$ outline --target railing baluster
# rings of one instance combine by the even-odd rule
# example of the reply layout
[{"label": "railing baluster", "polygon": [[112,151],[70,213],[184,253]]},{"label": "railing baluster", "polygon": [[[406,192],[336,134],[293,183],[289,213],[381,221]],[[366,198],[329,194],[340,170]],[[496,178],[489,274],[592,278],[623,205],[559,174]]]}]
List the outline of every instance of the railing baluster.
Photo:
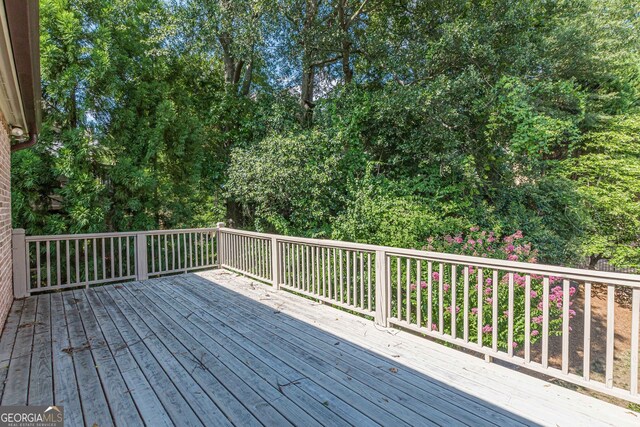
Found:
[{"label": "railing baluster", "polygon": [[463,338],[464,342],[469,342],[469,266],[464,266],[463,273],[463,308],[464,312],[463,317]]},{"label": "railing baluster", "polygon": [[69,239],[65,239],[65,243],[66,251],[65,255],[66,261],[66,275],[67,283],[69,286],[72,282],[71,277],[71,259]]},{"label": "railing baluster", "polygon": [[115,267],[114,246],[114,239],[112,236],[110,239],[109,249],[110,251],[110,278],[114,279],[115,275]]},{"label": "railing baluster", "polygon": [[126,249],[127,257],[127,276],[131,277],[131,250],[130,245],[131,247],[131,242],[129,242],[130,238],[129,240],[130,235],[126,237],[127,241],[127,251]]},{"label": "railing baluster", "polygon": [[514,273],[509,271],[508,276],[508,287],[509,285],[508,294],[508,345],[507,352],[510,358],[512,357],[514,352],[513,343],[514,345]]},{"label": "railing baluster", "polygon": [[207,264],[205,262],[204,259],[204,253],[205,255],[204,248],[204,236],[202,232],[199,233],[200,237],[200,261],[198,265],[199,267]]},{"label": "railing baluster", "polygon": [[168,253],[168,239],[169,235],[165,233],[164,238],[164,254],[165,258],[164,263],[165,261],[164,267],[165,271],[168,271],[169,270]]},{"label": "railing baluster", "polygon": [[62,265],[61,267],[60,244],[60,240],[56,240],[56,274],[57,278],[56,283],[57,287],[62,285],[61,273]]},{"label": "railing baluster", "polygon": [[101,238],[101,247],[102,253],[101,251],[102,265],[102,278],[104,281],[107,277],[106,270],[106,249],[105,238]]},{"label": "railing baluster", "polygon": [[396,259],[396,283],[396,294],[397,302],[396,300],[397,309],[396,318],[401,321],[402,317],[401,313],[402,303],[402,297],[401,274],[401,258],[398,256]]},{"label": "railing baluster", "polygon": [[636,396],[638,393],[639,353],[640,315],[640,288],[634,288],[632,292],[632,309],[631,332],[631,343],[630,380],[630,391],[632,396]]},{"label": "railing baluster", "polygon": [[122,239],[119,235],[118,240],[118,261],[119,277],[121,277],[123,276],[122,269]]},{"label": "railing baluster", "polygon": [[563,290],[562,313],[562,371],[565,375],[569,373],[569,333],[570,335],[569,324],[570,318],[569,313],[570,303],[569,280],[565,279],[563,282]]},{"label": "railing baluster", "polygon": [[542,365],[545,370],[548,366],[549,335],[549,277],[545,276],[543,279],[543,310],[542,353]]},{"label": "railing baluster", "polygon": [[583,354],[583,377],[585,381],[590,381],[590,375],[591,363],[590,364],[591,347],[591,283],[586,281],[584,289],[584,331]]},{"label": "railing baluster", "polygon": [[351,253],[350,251],[346,251],[346,258],[347,280],[347,304],[351,306],[351,284],[352,286],[351,279]]},{"label": "railing baluster", "polygon": [[364,283],[364,256],[363,251],[359,253],[360,276],[360,308],[364,309],[365,308],[364,299],[364,293],[365,295],[364,288],[365,290]]},{"label": "railing baluster", "polygon": [[88,289],[90,279],[89,275],[90,273],[89,269],[88,248],[88,239],[84,239],[84,251],[85,271],[85,285]]},{"label": "railing baluster", "polygon": [[492,303],[492,348],[495,353],[498,349],[498,285],[498,271],[494,269],[493,271],[492,288],[493,286]]},{"label": "railing baluster", "polygon": [[322,253],[322,258],[321,262],[322,266],[322,296],[326,298],[326,256],[325,252],[326,248],[322,247],[324,248],[320,248]]},{"label": "railing baluster", "polygon": [[344,250],[340,249],[339,254],[339,259],[340,273],[339,271],[340,279],[340,302],[343,303],[344,301],[344,292],[343,261],[343,251]]},{"label": "railing baluster", "polygon": [[442,334],[444,334],[444,311],[443,313],[444,305],[444,264],[439,262],[439,268],[438,291],[438,317],[439,315],[438,322],[438,331]]},{"label": "railing baluster", "polygon": [[48,241],[45,241],[46,264],[47,283],[47,287],[51,286],[51,270],[50,249],[50,241],[46,240]]},{"label": "railing baluster", "polygon": [[416,324],[419,329],[422,325],[422,265],[422,260],[418,259],[416,261],[416,293],[417,291],[416,300]]},{"label": "railing baluster", "polygon": [[606,339],[605,384],[607,388],[613,388],[613,368],[614,362],[615,326],[615,286],[610,284],[607,287],[607,324]]},{"label": "railing baluster", "polygon": [[427,270],[428,278],[427,276],[428,289],[427,300],[428,298],[427,305],[427,330],[430,331],[432,330],[433,321],[432,316],[432,309],[433,305],[432,301],[433,297],[433,291],[432,280],[433,266],[432,261],[428,261],[427,266]]},{"label": "railing baluster", "polygon": [[[336,252],[337,254],[338,250],[339,249],[333,248],[333,298],[337,300],[336,292],[338,292],[338,272],[337,257]],[[340,271],[342,271],[342,266],[340,266]]]},{"label": "railing baluster", "polygon": [[[371,269],[371,254],[369,251],[367,254],[367,307],[368,311],[372,311],[372,292]],[[335,262],[335,254],[334,256],[334,264]]]},{"label": "railing baluster", "polygon": [[37,289],[41,288],[41,264],[40,245],[40,241],[37,241],[36,244],[36,287]]},{"label": "railing baluster", "polygon": [[406,320],[409,324],[411,321],[411,258],[407,258],[406,261],[406,303],[405,301],[406,309]]},{"label": "railing baluster", "polygon": [[457,306],[456,295],[457,273],[457,265],[453,264],[451,268],[451,330],[451,336],[455,339],[457,336]]},{"label": "railing baluster", "polygon": [[94,277],[94,281],[98,282],[98,269],[97,248],[97,240],[98,239],[94,238],[92,243],[93,255],[93,261]]},{"label": "railing baluster", "polygon": [[358,287],[357,268],[357,255],[356,251],[352,251],[353,258],[352,262],[353,276],[352,275],[353,283],[352,281],[353,289],[353,305],[356,306],[358,305],[357,291]]},{"label": "railing baluster", "polygon": [[477,297],[477,336],[478,344],[481,348],[483,345],[483,318],[484,296],[483,286],[484,284],[483,269],[479,267],[477,275],[477,286],[478,290]]},{"label": "railing baluster", "polygon": [[81,280],[80,273],[80,250],[79,239],[75,239],[75,265],[76,275],[75,279],[77,280],[74,282],[79,284]]},{"label": "railing baluster", "polygon": [[525,277],[525,314],[524,347],[524,354],[525,362],[528,363],[532,360],[530,359],[531,339],[531,277],[528,273]]},{"label": "railing baluster", "polygon": [[150,233],[149,237],[150,241],[151,259],[151,269],[150,273],[154,273],[156,272],[155,263],[155,248],[154,235]]}]

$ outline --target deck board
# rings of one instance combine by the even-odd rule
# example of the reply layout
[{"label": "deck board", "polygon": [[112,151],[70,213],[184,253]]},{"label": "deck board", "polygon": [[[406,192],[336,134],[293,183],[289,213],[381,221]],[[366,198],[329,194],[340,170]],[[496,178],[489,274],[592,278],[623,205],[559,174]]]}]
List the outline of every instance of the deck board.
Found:
[{"label": "deck board", "polygon": [[627,410],[474,357],[405,332],[377,327],[369,320],[333,308],[224,271],[211,271],[30,297],[13,303],[0,343],[0,393],[2,404],[58,404],[65,407],[65,424],[70,426],[95,425],[184,425],[299,426],[440,425],[637,425],[640,417]]}]

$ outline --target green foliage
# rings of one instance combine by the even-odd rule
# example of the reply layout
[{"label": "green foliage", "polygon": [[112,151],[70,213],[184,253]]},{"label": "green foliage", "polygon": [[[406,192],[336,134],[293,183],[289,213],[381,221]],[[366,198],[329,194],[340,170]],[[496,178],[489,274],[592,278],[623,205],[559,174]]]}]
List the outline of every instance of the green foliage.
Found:
[{"label": "green foliage", "polygon": [[582,143],[573,147],[577,155],[562,162],[561,172],[573,181],[582,196],[581,201],[590,215],[589,226],[581,242],[580,249],[587,256],[610,259],[614,265],[632,266],[636,267],[640,266],[640,201],[640,114],[618,117],[602,129],[589,132]]},{"label": "green foliage", "polygon": [[41,6],[42,75],[44,94],[44,121],[38,147],[13,155],[13,224],[35,234],[211,225],[225,218],[237,226],[299,235],[320,236],[399,246],[421,247],[428,236],[454,233],[476,223],[496,231],[522,230],[538,250],[541,262],[572,263],[584,258],[607,258],[617,265],[639,265],[640,174],[638,170],[640,75],[640,15],[636,2],[626,0],[545,2],[500,0],[491,2],[425,1],[285,0],[279,1],[43,0]]},{"label": "green foliage", "polygon": [[248,149],[236,149],[232,152],[227,187],[229,194],[242,205],[245,212],[253,214],[253,226],[260,230],[272,230],[287,234],[307,234],[320,236],[326,233],[324,229],[338,208],[342,185],[341,164],[343,157],[339,146],[318,132],[308,131],[297,135],[268,137]]}]

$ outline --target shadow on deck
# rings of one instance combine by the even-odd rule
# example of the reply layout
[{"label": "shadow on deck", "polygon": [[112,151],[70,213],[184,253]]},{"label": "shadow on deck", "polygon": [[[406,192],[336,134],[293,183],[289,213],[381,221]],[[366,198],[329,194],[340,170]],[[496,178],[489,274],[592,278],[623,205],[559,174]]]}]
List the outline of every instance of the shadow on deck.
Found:
[{"label": "shadow on deck", "polygon": [[282,291],[275,293],[268,287],[220,270],[129,283],[40,295],[15,302],[0,341],[0,364],[2,384],[2,405],[63,405],[67,425],[243,425],[283,426],[288,425],[412,425],[535,425],[630,424],[639,420],[622,409],[495,365],[488,364],[456,351],[402,332],[377,328],[372,322]]}]

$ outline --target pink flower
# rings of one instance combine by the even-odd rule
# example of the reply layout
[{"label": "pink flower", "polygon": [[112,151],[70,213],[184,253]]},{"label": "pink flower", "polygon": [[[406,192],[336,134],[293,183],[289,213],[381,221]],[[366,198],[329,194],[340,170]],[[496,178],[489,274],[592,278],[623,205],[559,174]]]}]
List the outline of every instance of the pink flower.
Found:
[{"label": "pink flower", "polygon": [[510,244],[506,246],[505,250],[507,253],[511,253],[514,252],[515,248],[513,244]]},{"label": "pink flower", "polygon": [[517,261],[518,259],[518,255],[514,254],[512,254],[508,256],[508,260],[513,261]]},{"label": "pink flower", "polygon": [[461,244],[463,242],[463,238],[460,236],[456,236],[454,240],[456,242],[454,243]]},{"label": "pink flower", "polygon": [[433,272],[432,275],[433,280],[434,280],[438,281],[440,276],[438,272]]},{"label": "pink flower", "polygon": [[543,321],[543,317],[542,315],[540,316],[534,317],[532,320],[533,322],[537,324],[541,324]]},{"label": "pink flower", "polygon": [[416,284],[412,283],[410,286],[411,291],[415,291],[416,289]]},{"label": "pink flower", "polygon": [[469,239],[467,243],[472,246],[475,245],[476,242],[472,239]]},{"label": "pink flower", "polygon": [[487,286],[491,286],[492,284],[492,280],[491,278],[487,278],[485,281],[485,282]]},{"label": "pink flower", "polygon": [[518,343],[517,342],[514,342],[513,341],[512,346],[514,349],[518,347]]},{"label": "pink flower", "polygon": [[443,286],[444,292],[448,292],[450,288],[450,285],[448,283],[444,283]]},{"label": "pink flower", "polygon": [[421,281],[420,284],[421,288],[423,289],[427,288],[428,284],[427,286],[427,282],[423,281]]},{"label": "pink flower", "polygon": [[493,243],[496,240],[495,237],[491,236],[490,237],[489,236],[487,240],[489,243]]},{"label": "pink flower", "polygon": [[490,287],[485,288],[485,291],[484,291],[486,295],[491,295],[492,293],[492,288]]},{"label": "pink flower", "polygon": [[569,290],[569,295],[572,296],[576,293],[576,288],[574,287],[570,287]]},{"label": "pink flower", "polygon": [[538,293],[534,290],[533,289],[530,293],[530,297],[532,298],[536,298],[538,295]]},{"label": "pink flower", "polygon": [[476,307],[472,307],[471,309],[471,313],[475,315],[478,313],[478,308]]},{"label": "pink flower", "polygon": [[484,325],[482,329],[483,333],[488,333],[493,331],[493,329],[491,325]]},{"label": "pink flower", "polygon": [[486,300],[485,300],[487,304],[492,304],[493,300],[492,298],[486,298]]},{"label": "pink flower", "polygon": [[475,232],[479,231],[480,227],[479,229],[479,226],[472,226],[470,229],[471,232]]},{"label": "pink flower", "polygon": [[523,238],[523,234],[521,230],[517,230],[513,235],[513,236],[515,239],[519,239]]},{"label": "pink flower", "polygon": [[531,336],[537,336],[539,335],[539,331],[537,330],[532,330],[531,332]]},{"label": "pink flower", "polygon": [[503,313],[505,317],[509,317],[510,313],[509,310],[505,310]]},{"label": "pink flower", "polygon": [[476,241],[478,245],[482,245],[483,244],[483,240],[481,239],[477,239],[477,241]]},{"label": "pink flower", "polygon": [[438,330],[438,328],[437,324],[433,323],[432,322],[431,329],[434,330]]}]

